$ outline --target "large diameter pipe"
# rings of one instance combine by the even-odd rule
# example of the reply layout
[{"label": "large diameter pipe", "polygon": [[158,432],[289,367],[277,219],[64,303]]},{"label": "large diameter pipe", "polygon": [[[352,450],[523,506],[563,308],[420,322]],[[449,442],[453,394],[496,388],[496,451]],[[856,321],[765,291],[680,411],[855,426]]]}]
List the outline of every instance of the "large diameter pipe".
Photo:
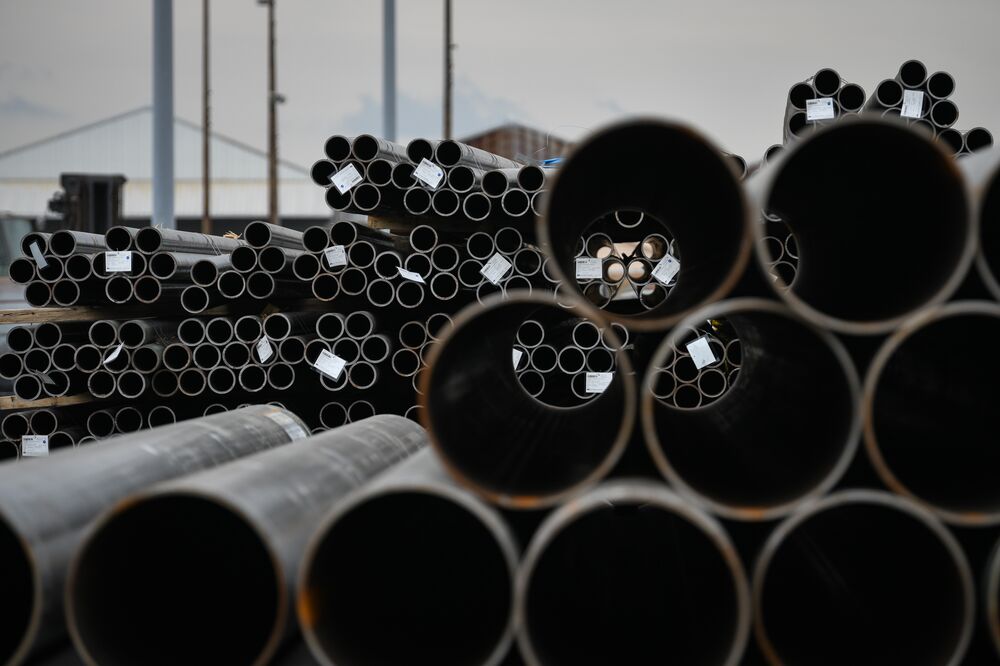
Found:
[{"label": "large diameter pipe", "polygon": [[508,507],[527,508],[553,505],[605,475],[620,456],[633,426],[635,397],[631,362],[624,353],[616,353],[616,371],[605,391],[585,404],[571,408],[553,408],[530,397],[519,385],[510,359],[518,328],[524,320],[550,316],[554,323],[584,315],[575,308],[563,309],[550,296],[514,294],[505,298],[498,294],[485,299],[483,304],[469,306],[456,317],[453,326],[431,350],[426,371],[421,373],[420,387],[423,422],[450,472],[464,484],[491,501]]},{"label": "large diameter pipe", "polygon": [[0,466],[0,554],[5,620],[0,626],[0,662],[20,663],[33,652],[58,640],[65,632],[63,620],[63,590],[70,559],[90,522],[101,512],[127,496],[154,483],[182,476],[305,437],[306,428],[293,413],[263,405],[111,439],[88,446],[85,450],[61,453],[38,465]]},{"label": "large diameter pipe", "polygon": [[[299,580],[298,616],[307,641],[315,657],[323,664],[398,664],[430,661],[439,666],[482,665],[500,665],[514,637],[513,590],[518,548],[500,514],[451,481],[432,451],[425,450],[363,487],[335,506],[307,547]],[[400,553],[406,553],[406,562],[400,563]]]},{"label": "large diameter pipe", "polygon": [[849,663],[933,665],[960,663],[969,643],[974,617],[974,596],[969,565],[957,541],[927,510],[904,498],[873,490],[844,491],[803,506],[772,532],[756,561],[753,584],[755,634],[762,652],[771,664],[830,666]]},{"label": "large diameter pipe", "polygon": [[[792,309],[817,325],[843,333],[866,335],[890,332],[915,310],[949,298],[964,277],[975,253],[976,226],[963,177],[955,161],[936,142],[905,126],[901,120],[866,116],[847,117],[788,148],[746,182],[758,208],[781,217],[796,238],[799,256],[798,269],[793,283],[765,279]],[[757,262],[766,276],[769,262],[765,225],[754,224]],[[822,169],[829,176],[816,179],[816,169]],[[677,238],[682,254],[687,252],[682,239]]]},{"label": "large diameter pipe", "polygon": [[426,435],[419,426],[399,416],[383,415],[140,492],[123,500],[100,517],[73,561],[67,583],[68,621],[75,645],[89,662],[110,665],[205,663],[267,664],[293,628],[294,583],[305,543],[333,504],[372,477],[426,446]]},{"label": "large diameter pipe", "polygon": [[[860,383],[846,349],[834,336],[803,321],[782,304],[762,299],[733,299],[701,309],[673,330],[653,355],[645,381],[640,410],[647,447],[659,470],[677,491],[726,518],[741,520],[769,520],[785,515],[803,500],[825,494],[842,475],[854,456],[861,428],[859,409]],[[698,336],[687,332],[708,320],[727,323],[741,344],[742,360],[739,381],[727,389],[725,398],[698,409],[685,409],[657,401],[662,368],[670,368],[681,351]],[[697,376],[695,365],[686,354],[682,359]],[[721,345],[715,355],[720,363],[724,355]]]},{"label": "large diameter pipe", "polygon": [[979,242],[975,263],[980,277],[994,299],[1000,300],[1000,225],[994,223],[1000,213],[1000,145],[967,157],[960,161],[959,165],[967,179],[974,196],[975,217],[978,223]]},{"label": "large diameter pipe", "polygon": [[606,483],[554,511],[538,528],[523,558],[517,582],[518,643],[529,666],[568,666],[580,664],[739,664],[750,630],[750,593],[739,555],[719,522],[657,483],[633,480]]},{"label": "large diameter pipe", "polygon": [[[1000,361],[991,354],[974,352],[1000,332],[1000,305],[990,301],[968,301],[952,303],[920,313],[887,339],[870,364],[865,382],[863,402],[865,447],[879,476],[890,489],[923,503],[944,520],[955,525],[978,526],[1000,524],[1000,487],[996,484],[997,455],[994,449],[995,373],[1000,372]],[[959,361],[962,354],[971,354],[967,361]]]},{"label": "large diameter pipe", "polygon": [[[652,118],[611,125],[579,145],[563,164],[547,190],[545,214],[535,224],[542,249],[551,257],[549,272],[576,293],[584,308],[593,316],[600,315],[638,330],[662,330],[675,324],[692,309],[724,297],[732,289],[743,272],[751,253],[751,226],[750,208],[740,183],[722,152],[689,127]],[[679,250],[680,267],[676,284],[662,302],[641,314],[630,316],[599,310],[585,300],[575,279],[576,245],[592,222],[614,210],[639,210],[669,228]],[[628,169],[607,170],[606,164],[630,164]]]}]

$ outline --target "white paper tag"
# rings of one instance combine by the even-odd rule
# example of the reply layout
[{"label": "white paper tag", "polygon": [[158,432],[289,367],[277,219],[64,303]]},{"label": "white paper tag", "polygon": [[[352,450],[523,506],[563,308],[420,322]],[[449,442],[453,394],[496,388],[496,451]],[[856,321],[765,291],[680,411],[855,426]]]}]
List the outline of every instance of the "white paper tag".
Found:
[{"label": "white paper tag", "polygon": [[423,158],[417,167],[413,170],[413,177],[420,180],[432,189],[436,189],[440,184],[444,176],[444,172],[442,168],[425,158]]},{"label": "white paper tag", "polygon": [[577,280],[586,279],[601,279],[603,276],[602,261],[600,258],[580,257],[575,259],[575,276]]},{"label": "white paper tag", "polygon": [[653,277],[664,285],[668,284],[680,270],[681,266],[678,260],[668,253],[657,263],[652,273]]},{"label": "white paper tag", "polygon": [[38,268],[44,268],[48,265],[46,260],[43,255],[37,242],[30,243],[30,252]]},{"label": "white paper tag", "polygon": [[900,115],[903,117],[914,118],[920,118],[922,114],[924,99],[924,92],[917,90],[904,90],[902,107]]},{"label": "white paper tag", "polygon": [[502,254],[495,253],[480,270],[481,275],[494,285],[498,285],[506,274],[511,269],[512,265]]},{"label": "white paper tag", "polygon": [[811,121],[827,119],[834,119],[835,113],[832,98],[817,98],[806,101],[806,109],[807,121]]},{"label": "white paper tag", "polygon": [[282,412],[274,412],[265,415],[271,420],[281,426],[292,441],[309,437],[309,435],[296,421],[286,414]]},{"label": "white paper tag", "polygon": [[614,373],[608,372],[587,372],[585,379],[585,393],[591,394],[602,393],[607,389],[613,379]]},{"label": "white paper tag", "polygon": [[516,369],[523,354],[521,350],[514,348],[512,351],[512,355],[513,365],[515,369]]},{"label": "white paper tag", "polygon": [[424,280],[420,274],[406,270],[402,268],[398,268],[398,275],[408,280],[425,284]]},{"label": "white paper tag", "polygon": [[132,251],[110,251],[105,253],[105,264],[106,272],[130,272],[132,269]]},{"label": "white paper tag", "polygon": [[346,253],[345,246],[341,245],[335,245],[325,249],[324,254],[329,267],[333,268],[341,266],[346,266],[348,262]]},{"label": "white paper tag", "polygon": [[318,371],[334,380],[338,379],[346,364],[345,360],[337,356],[328,350],[322,350],[320,355],[313,365]]},{"label": "white paper tag", "polygon": [[121,352],[124,346],[124,343],[120,343],[117,348],[116,348],[105,358],[104,363],[106,365],[112,362],[117,359]]},{"label": "white paper tag", "polygon": [[354,186],[364,180],[352,162],[337,172],[331,177],[331,181],[334,186],[341,194],[345,194]]},{"label": "white paper tag", "polygon": [[26,435],[21,438],[21,453],[22,457],[45,457],[49,455],[49,451],[48,436],[34,435]]},{"label": "white paper tag", "polygon": [[273,355],[273,348],[268,338],[266,336],[260,339],[256,345],[256,349],[261,363],[266,363]]},{"label": "white paper tag", "polygon": [[717,361],[709,342],[708,336],[704,335],[686,345],[687,350],[691,357],[696,367],[700,369]]}]

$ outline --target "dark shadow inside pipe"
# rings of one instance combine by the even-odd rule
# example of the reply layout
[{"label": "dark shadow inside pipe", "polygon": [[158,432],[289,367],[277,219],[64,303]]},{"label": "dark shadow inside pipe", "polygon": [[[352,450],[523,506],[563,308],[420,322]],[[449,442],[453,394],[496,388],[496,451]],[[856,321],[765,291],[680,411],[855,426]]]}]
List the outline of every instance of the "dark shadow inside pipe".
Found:
[{"label": "dark shadow inside pipe", "polygon": [[[907,337],[888,359],[877,380],[872,407],[872,427],[880,454],[889,470],[906,488],[926,502],[954,512],[1000,513],[1000,487],[995,471],[1000,468],[1000,450],[992,444],[995,420],[997,378],[1000,374],[1000,358],[984,349],[983,342],[1000,336],[1000,316],[981,314],[961,314],[934,321]],[[962,359],[963,352],[973,354]]]},{"label": "dark shadow inside pipe", "polygon": [[940,71],[931,75],[927,81],[927,88],[929,93],[935,98],[942,99],[949,96],[954,92],[955,84],[953,77],[946,72]]},{"label": "dark shadow inside pipe", "polygon": [[252,271],[257,265],[258,260],[257,256],[257,252],[253,247],[242,246],[233,249],[230,255],[230,263],[233,269],[241,273],[246,273]]},{"label": "dark shadow inside pipe", "polygon": [[114,303],[125,303],[133,296],[133,285],[129,279],[121,276],[116,276],[108,280],[106,284],[105,291],[108,298]]},{"label": "dark shadow inside pipe", "polygon": [[264,649],[278,619],[279,589],[275,565],[265,544],[240,516],[212,501],[192,496],[175,495],[144,500],[119,512],[96,533],[79,556],[70,601],[78,635],[95,662],[115,666],[197,664],[252,664]]},{"label": "dark shadow inside pipe", "polygon": [[335,402],[330,402],[323,405],[320,411],[319,416],[320,421],[324,427],[331,429],[346,425],[348,420],[347,411],[342,404]]},{"label": "dark shadow inside pipe", "polygon": [[[92,272],[92,265],[90,255],[72,255],[65,260],[64,269],[67,278],[78,281],[83,280],[91,276]],[[12,278],[16,280],[16,276],[12,274]]]},{"label": "dark shadow inside pipe", "polygon": [[77,283],[69,280],[60,280],[53,285],[52,290],[52,298],[58,305],[65,306],[75,305],[78,301],[80,297],[80,288]]},{"label": "dark shadow inside pipe", "polygon": [[34,336],[31,328],[26,326],[14,326],[7,332],[7,344],[11,351],[18,353],[23,353],[31,349],[34,344]]},{"label": "dark shadow inside pipe", "polygon": [[951,663],[962,628],[965,605],[962,581],[956,563],[939,536],[911,515],[884,505],[858,503],[837,506],[808,518],[781,541],[766,570],[759,619],[782,663],[838,666],[844,664],[907,664],[912,666]]},{"label": "dark shadow inside pipe", "polygon": [[431,253],[431,258],[432,266],[439,271],[449,271],[455,268],[458,264],[460,260],[460,256],[456,246],[444,243],[437,245]]},{"label": "dark shadow inside pipe", "polygon": [[381,194],[379,188],[370,183],[362,183],[355,188],[353,192],[353,200],[356,207],[363,211],[370,211],[375,209],[381,202]]},{"label": "dark shadow inside pipe", "polygon": [[394,372],[401,376],[411,376],[419,370],[421,363],[419,355],[411,349],[400,349],[393,355],[391,363]]},{"label": "dark shadow inside pipe", "polygon": [[176,422],[176,417],[174,413],[169,407],[162,405],[157,405],[150,409],[147,419],[150,428],[153,428],[172,424]]},{"label": "dark shadow inside pipe", "polygon": [[519,170],[517,176],[518,186],[528,192],[534,192],[542,188],[545,183],[545,174],[543,169],[534,165],[526,165]]},{"label": "dark shadow inside pipe", "polygon": [[3,591],[3,603],[0,603],[0,660],[8,663],[27,632],[35,599],[34,573],[31,563],[31,558],[24,543],[0,515],[0,560],[3,564],[0,568],[0,587]]},{"label": "dark shadow inside pipe", "polygon": [[236,321],[234,328],[234,332],[237,339],[246,343],[254,343],[261,337],[262,331],[262,324],[260,318],[252,315],[242,317]]},{"label": "dark shadow inside pipe", "polygon": [[124,227],[117,226],[110,229],[105,233],[105,241],[109,250],[114,251],[123,251],[129,249],[132,244],[132,234]]},{"label": "dark shadow inside pipe", "polygon": [[119,328],[116,322],[105,320],[100,320],[91,324],[88,333],[89,338],[92,343],[99,347],[108,347],[118,342],[118,332]]},{"label": "dark shadow inside pipe", "polygon": [[12,440],[18,440],[23,436],[28,433],[30,426],[30,422],[26,412],[15,412],[4,417],[2,423],[2,433],[4,438]]},{"label": "dark shadow inside pipe", "polygon": [[162,237],[158,228],[146,227],[138,230],[135,237],[134,242],[136,249],[146,254],[153,254],[159,251],[162,243]]},{"label": "dark shadow inside pipe", "polygon": [[51,358],[47,351],[36,347],[31,349],[25,354],[23,359],[25,369],[34,372],[47,372],[51,366]]},{"label": "dark shadow inside pipe", "polygon": [[391,183],[392,177],[392,172],[393,164],[387,160],[383,159],[375,159],[367,166],[366,173],[367,179],[373,184],[377,186],[385,186]]},{"label": "dark shadow inside pipe", "polygon": [[358,295],[364,293],[367,286],[368,279],[365,273],[360,269],[353,267],[348,267],[340,275],[339,279],[341,290],[348,295]]},{"label": "dark shadow inside pipe", "polygon": [[51,322],[46,322],[37,325],[34,330],[34,339],[36,344],[41,347],[49,349],[56,346],[62,340],[62,334],[58,325]]},{"label": "dark shadow inside pipe", "polygon": [[[19,458],[20,454],[18,444],[13,441],[0,441],[0,462],[15,460]],[[0,632],[0,657],[5,659],[10,656],[5,653],[3,643],[2,632]],[[0,621],[9,621],[0,612]],[[0,585],[5,585],[5,581],[0,576]],[[4,553],[3,546],[0,544],[0,553]]]},{"label": "dark shadow inside pipe", "polygon": [[414,282],[404,281],[397,286],[396,291],[396,298],[398,303],[404,307],[411,308],[417,307],[423,300],[424,294],[424,290],[421,284]]},{"label": "dark shadow inside pipe", "polygon": [[503,194],[501,201],[501,209],[508,215],[514,217],[519,217],[525,215],[528,211],[530,207],[530,199],[528,195],[524,190],[518,189],[511,189]]},{"label": "dark shadow inside pipe", "polygon": [[891,108],[897,106],[902,102],[903,94],[903,89],[899,82],[893,79],[888,79],[881,82],[876,89],[876,100],[883,108]]},{"label": "dark shadow inside pipe", "polygon": [[978,127],[968,131],[965,136],[965,146],[971,152],[975,152],[989,147],[993,145],[993,138],[991,133],[984,128]]},{"label": "dark shadow inside pipe", "polygon": [[370,335],[374,331],[375,323],[374,317],[368,312],[360,311],[356,311],[349,314],[344,321],[344,330],[351,338],[362,338]]},{"label": "dark shadow inside pipe", "polygon": [[279,349],[279,355],[282,360],[287,363],[299,363],[304,359],[305,353],[305,344],[302,337],[288,337],[280,342]]},{"label": "dark shadow inside pipe", "polygon": [[466,192],[470,190],[475,186],[476,180],[475,172],[472,168],[464,165],[460,165],[453,168],[449,171],[447,180],[450,187],[458,192]]},{"label": "dark shadow inside pipe", "polygon": [[329,159],[335,162],[341,162],[347,159],[351,156],[351,141],[347,137],[340,135],[334,135],[329,137],[324,146],[325,153]]},{"label": "dark shadow inside pipe", "polygon": [[963,137],[961,133],[953,128],[946,128],[939,131],[937,135],[937,139],[946,146],[947,151],[952,155],[956,155],[963,149]]},{"label": "dark shadow inside pipe", "polygon": [[[697,305],[735,278],[746,251],[746,221],[741,187],[726,159],[711,145],[687,129],[652,121],[618,124],[595,135],[579,147],[563,165],[553,187],[549,192],[546,216],[538,221],[540,239],[549,241],[551,255],[565,276],[573,276],[577,242],[592,222],[620,210],[639,210],[663,224],[684,256],[676,284],[664,301],[636,318],[669,318]],[[603,166],[609,163],[630,164],[632,168],[609,173]],[[664,154],[672,157],[666,162],[659,158]]]},{"label": "dark shadow inside pipe", "polygon": [[503,254],[512,255],[521,249],[523,237],[518,230],[512,227],[503,227],[495,232],[494,237],[494,244],[496,251]]},{"label": "dark shadow inside pipe", "polygon": [[331,187],[326,190],[325,197],[327,204],[335,210],[342,210],[350,206],[352,201],[351,191],[341,194],[336,187]]},{"label": "dark shadow inside pipe", "polygon": [[587,512],[562,528],[541,553],[530,576],[525,607],[526,629],[541,663],[553,666],[592,664],[683,664],[687,666],[722,664],[732,648],[740,617],[733,574],[715,543],[690,521],[658,506],[623,502]]},{"label": "dark shadow inside pipe", "polygon": [[404,198],[404,206],[409,213],[416,215],[420,215],[425,213],[430,209],[432,198],[430,192],[420,187],[413,187],[405,191]]},{"label": "dark shadow inside pipe", "polygon": [[33,411],[30,417],[30,424],[33,434],[42,435],[52,434],[58,427],[58,419],[53,411],[45,409]]},{"label": "dark shadow inside pipe", "polygon": [[249,223],[244,231],[244,240],[253,248],[262,248],[268,246],[272,239],[272,232],[270,227],[267,223],[259,221]]},{"label": "dark shadow inside pipe", "polygon": [[921,62],[917,60],[910,60],[902,64],[900,68],[898,76],[900,82],[905,86],[912,88],[917,88],[923,84],[927,77],[927,71],[925,65]]},{"label": "dark shadow inside pipe", "polygon": [[419,164],[421,160],[425,159],[432,160],[434,153],[434,147],[427,139],[418,138],[412,140],[408,143],[406,151],[408,159],[415,164]]},{"label": "dark shadow inside pipe", "polygon": [[128,370],[120,374],[117,381],[117,385],[120,393],[127,398],[135,398],[142,394],[146,387],[145,378],[139,372]]},{"label": "dark shadow inside pipe", "polygon": [[863,88],[856,84],[850,83],[843,86],[837,94],[837,100],[844,111],[857,111],[861,109],[865,102],[865,92]]},{"label": "dark shadow inside pipe", "polygon": [[376,412],[375,408],[370,402],[363,400],[359,400],[352,403],[348,408],[348,417],[351,423],[357,422],[370,417],[375,416]]},{"label": "dark shadow inside pipe", "polygon": [[958,117],[958,108],[954,103],[949,100],[942,100],[934,104],[930,111],[931,119],[936,126],[943,127],[949,127],[957,121]]},{"label": "dark shadow inside pipe", "polygon": [[165,367],[172,370],[179,371],[184,369],[191,363],[191,351],[190,347],[180,344],[175,343],[169,345],[164,349],[163,358],[163,362]]},{"label": "dark shadow inside pipe", "polygon": [[155,348],[147,347],[140,347],[133,352],[132,357],[132,363],[136,370],[143,372],[151,372],[157,369],[160,362],[161,357]]},{"label": "dark shadow inside pipe", "polygon": [[118,410],[114,416],[115,425],[119,432],[124,433],[136,432],[142,428],[143,423],[142,414],[137,408],[128,406]]},{"label": "dark shadow inside pipe", "polygon": [[[35,275],[35,269],[30,260],[23,258],[18,258],[13,260],[10,264],[8,273],[13,282],[20,284],[27,284]],[[71,262],[67,262],[67,269],[68,267]]]},{"label": "dark shadow inside pipe", "polygon": [[359,389],[365,389],[369,388],[375,384],[378,378],[377,372],[374,366],[367,362],[360,361],[348,368],[348,379],[352,386]]},{"label": "dark shadow inside pipe", "polygon": [[357,241],[351,245],[348,251],[348,258],[351,265],[360,268],[366,268],[370,266],[374,263],[377,252],[374,246],[370,243],[366,241]]},{"label": "dark shadow inside pipe", "polygon": [[216,367],[221,362],[221,353],[219,347],[210,343],[203,343],[194,348],[192,359],[196,366],[206,370]]},{"label": "dark shadow inside pipe", "polygon": [[232,369],[225,367],[216,367],[210,371],[207,380],[209,388],[214,392],[218,394],[224,394],[233,390],[236,385],[236,376]]},{"label": "dark shadow inside pipe", "polygon": [[374,363],[378,363],[387,358],[391,349],[387,338],[383,336],[371,336],[364,339],[361,344],[361,356],[367,361]]},{"label": "dark shadow inside pipe", "polygon": [[270,366],[267,371],[267,380],[271,387],[277,390],[284,390],[290,388],[295,381],[295,372],[291,365],[283,363],[278,363]]},{"label": "dark shadow inside pipe", "polygon": [[203,371],[196,369],[190,368],[185,370],[179,375],[178,382],[180,391],[186,395],[193,396],[200,394],[204,391],[206,384],[206,378]]},{"label": "dark shadow inside pipe", "polygon": [[453,322],[450,316],[444,313],[439,312],[430,314],[426,320],[426,331],[428,336],[435,340],[439,339],[441,336],[452,328]]},{"label": "dark shadow inside pipe", "polygon": [[292,330],[292,325],[289,317],[281,313],[276,313],[264,319],[263,326],[263,330],[266,335],[273,340],[282,340],[290,335]]},{"label": "dark shadow inside pipe", "polygon": [[208,340],[217,345],[223,345],[232,340],[234,333],[233,325],[228,319],[221,317],[210,319],[205,328],[205,333]]},{"label": "dark shadow inside pipe", "polygon": [[100,349],[93,345],[82,345],[75,350],[74,361],[77,368],[84,372],[92,372],[98,369],[103,362],[103,355]]},{"label": "dark shadow inside pipe", "polygon": [[315,277],[319,274],[321,267],[319,259],[315,255],[309,254],[303,254],[298,256],[293,260],[292,265],[293,274],[301,280],[307,281]]},{"label": "dark shadow inside pipe", "polygon": [[374,262],[374,269],[377,275],[387,279],[395,277],[398,273],[398,269],[402,264],[402,259],[397,253],[389,251],[384,251],[377,255]]},{"label": "dark shadow inside pipe", "polygon": [[48,285],[43,282],[37,281],[31,281],[25,288],[25,299],[29,305],[36,307],[43,307],[51,301],[51,291]]},{"label": "dark shadow inside pipe", "polygon": [[460,201],[458,195],[455,191],[448,189],[441,189],[434,193],[432,200],[432,207],[435,213],[442,216],[451,216],[458,212],[460,205]]},{"label": "dark shadow inside pipe", "polygon": [[[205,288],[196,286],[189,286],[182,292],[181,299],[182,307],[186,312],[195,313],[204,311],[209,306],[210,298],[209,294]],[[219,291],[222,292],[222,283],[227,274],[223,274],[220,278],[219,285]],[[237,274],[230,272],[229,274],[239,276]]]},{"label": "dark shadow inside pipe", "polygon": [[[675,474],[695,491],[724,505],[738,507],[767,508],[799,499],[824,482],[842,460],[854,436],[857,393],[849,381],[844,361],[836,356],[828,342],[811,329],[789,317],[770,312],[743,310],[725,316],[742,345],[741,379],[716,401],[699,409],[675,409],[645,397],[643,408],[655,433],[655,441],[647,441],[648,446],[657,447]],[[699,374],[690,357],[684,356],[673,368],[680,380],[694,379]],[[679,407],[690,406],[686,401],[679,388],[675,399]],[[689,364],[691,372],[682,372],[681,363]],[[653,362],[662,358],[663,346]]]},{"label": "dark shadow inside pipe", "polygon": [[440,300],[449,300],[457,296],[459,289],[459,284],[457,279],[452,273],[438,273],[431,281],[429,286],[431,292],[434,297]]},{"label": "dark shadow inside pipe", "polygon": [[[421,492],[398,492],[365,501],[340,518],[320,539],[308,571],[304,604],[310,610],[312,635],[332,662],[442,666],[484,663],[496,647],[507,626],[512,601],[510,571],[493,534],[466,509],[444,498]],[[399,553],[407,553],[407,566],[399,567]]]},{"label": "dark shadow inside pipe", "polygon": [[260,249],[258,256],[258,263],[260,268],[265,271],[271,273],[276,273],[280,271],[285,267],[286,261],[286,256],[283,248],[273,246]]},{"label": "dark shadow inside pipe", "polygon": [[266,385],[267,377],[265,369],[257,365],[248,365],[241,369],[239,375],[239,382],[242,388],[248,391],[255,392],[260,391]]},{"label": "dark shadow inside pipe", "polygon": [[47,264],[45,267],[37,269],[38,274],[41,279],[51,282],[53,282],[63,276],[63,260],[51,256],[46,258]]},{"label": "dark shadow inside pipe", "polygon": [[227,344],[223,351],[223,360],[228,367],[235,368],[239,368],[249,363],[251,359],[250,350],[246,343],[235,341]]},{"label": "dark shadow inside pipe", "polygon": [[8,352],[0,355],[0,377],[7,379],[14,379],[23,371],[23,362],[20,356],[12,352]]},{"label": "dark shadow inside pipe", "polygon": [[463,203],[463,211],[466,216],[475,221],[479,221],[484,219],[489,216],[492,208],[492,204],[490,198],[479,192],[473,192],[467,195]]},{"label": "dark shadow inside pipe", "polygon": [[328,227],[322,226],[313,226],[306,229],[303,233],[302,241],[304,249],[309,252],[321,252],[330,244],[330,231]]},{"label": "dark shadow inside pipe", "polygon": [[414,165],[404,163],[400,163],[393,166],[391,181],[394,186],[401,190],[406,190],[416,184],[416,179],[413,177]]},{"label": "dark shadow inside pipe", "polygon": [[788,96],[788,100],[794,108],[801,110],[805,109],[808,100],[815,98],[816,94],[812,86],[807,83],[802,82],[794,85],[790,90]]},{"label": "dark shadow inside pipe", "polygon": [[319,317],[316,323],[316,330],[319,336],[326,340],[333,340],[340,337],[344,333],[345,323],[344,325],[345,318],[338,313],[325,313]]},{"label": "dark shadow inside pipe", "polygon": [[115,377],[112,373],[105,370],[99,370],[92,373],[88,378],[88,390],[97,397],[107,397],[113,394],[116,389]]},{"label": "dark shadow inside pipe", "polygon": [[89,434],[97,438],[107,437],[114,433],[115,427],[115,421],[113,415],[108,410],[99,410],[91,413],[88,417],[86,423],[86,427]]},{"label": "dark shadow inside pipe", "polygon": [[509,185],[509,181],[505,172],[497,170],[493,170],[485,173],[482,180],[482,186],[484,193],[491,197],[501,197]]},{"label": "dark shadow inside pipe", "polygon": [[426,279],[430,275],[432,268],[429,257],[425,254],[416,253],[408,256],[404,263],[406,270],[417,273]]},{"label": "dark shadow inside pipe", "polygon": [[270,274],[259,272],[251,273],[246,281],[247,294],[256,299],[263,299],[268,298],[274,293],[276,286],[274,278]]},{"label": "dark shadow inside pipe", "polygon": [[151,381],[152,388],[155,394],[162,397],[169,397],[173,395],[177,392],[179,384],[177,374],[168,370],[155,373]]},{"label": "dark shadow inside pipe", "polygon": [[149,264],[149,270],[152,275],[161,279],[167,279],[172,276],[177,269],[177,260],[169,253],[158,253],[151,258]]},{"label": "dark shadow inside pipe", "polygon": [[336,173],[337,169],[336,164],[326,159],[322,159],[315,162],[310,169],[310,177],[314,183],[323,187],[329,187],[331,184],[331,177]]},{"label": "dark shadow inside pipe", "polygon": [[150,276],[143,276],[134,281],[134,293],[137,299],[143,303],[152,303],[156,301],[160,298],[162,289],[159,280]]},{"label": "dark shadow inside pipe", "polygon": [[813,81],[813,85],[817,95],[827,97],[835,95],[840,87],[841,82],[840,75],[833,69],[825,68],[818,71],[814,76]]},{"label": "dark shadow inside pipe", "polygon": [[[507,301],[492,301],[487,308],[476,307],[474,316],[452,330],[442,343],[423,389],[427,421],[440,452],[472,483],[492,493],[527,496],[559,494],[575,486],[615,460],[624,442],[623,430],[632,401],[623,372],[616,372],[607,390],[585,405],[559,409],[544,404],[528,395],[518,382],[510,357],[519,325],[528,318],[571,318],[555,304],[549,305],[541,298],[518,298]],[[556,359],[553,351],[550,365],[555,366]]]},{"label": "dark shadow inside pipe", "polygon": [[178,337],[185,345],[194,346],[200,344],[205,340],[206,334],[206,327],[203,320],[195,318],[187,318],[180,323],[178,327]]},{"label": "dark shadow inside pipe", "polygon": [[968,210],[962,179],[953,161],[924,137],[896,123],[872,120],[836,124],[803,144],[785,160],[773,182],[765,209],[781,217],[790,227],[798,243],[799,266],[791,291],[808,305],[828,316],[855,321],[881,320],[901,316],[935,297],[956,272],[967,250]]}]

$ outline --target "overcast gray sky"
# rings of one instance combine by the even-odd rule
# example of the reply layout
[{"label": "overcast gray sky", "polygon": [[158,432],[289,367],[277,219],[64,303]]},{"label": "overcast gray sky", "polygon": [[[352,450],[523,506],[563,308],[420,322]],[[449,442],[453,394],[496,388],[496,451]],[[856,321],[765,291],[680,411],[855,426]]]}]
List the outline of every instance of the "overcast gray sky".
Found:
[{"label": "overcast gray sky", "polygon": [[[981,125],[1000,132],[1000,38],[1000,1],[976,0],[948,3],[936,0],[611,0],[454,0],[456,134],[467,134],[511,119],[572,139],[623,115],[649,113],[685,120],[705,131],[726,149],[756,160],[767,146],[780,140],[784,97],[790,85],[829,65],[870,92],[880,79],[893,76],[902,61],[914,57],[956,76],[961,129]],[[151,4],[150,0],[0,0],[0,151],[151,102]],[[306,165],[321,156],[324,137],[336,132],[381,131],[381,2],[377,0],[277,0],[279,90],[289,99],[279,110],[281,157]],[[213,122],[217,131],[262,148],[266,145],[266,10],[253,0],[212,0]],[[401,138],[439,136],[442,80],[442,0],[397,0],[399,118]],[[175,0],[175,112],[196,123],[200,117],[200,0]]]}]

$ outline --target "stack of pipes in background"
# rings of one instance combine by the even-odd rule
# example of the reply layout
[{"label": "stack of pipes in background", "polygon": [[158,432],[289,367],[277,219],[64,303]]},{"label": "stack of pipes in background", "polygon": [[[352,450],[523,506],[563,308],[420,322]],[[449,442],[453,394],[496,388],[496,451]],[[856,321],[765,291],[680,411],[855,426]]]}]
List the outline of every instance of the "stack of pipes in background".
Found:
[{"label": "stack of pipes in background", "polygon": [[[987,346],[1000,331],[1000,147],[959,159],[920,128],[880,114],[845,113],[774,152],[744,180],[740,163],[686,125],[652,120],[617,123],[586,138],[546,187],[545,214],[532,225],[508,215],[454,225],[438,214],[391,208],[408,195],[365,180],[404,165],[445,182],[444,165],[508,168],[459,147],[455,156],[433,144],[415,160],[400,146],[369,138],[376,149],[328,168],[356,212],[359,187],[388,233],[345,221],[301,234],[254,222],[229,252],[207,253],[220,272],[205,289],[213,305],[223,274],[279,276],[266,300],[235,296],[230,312],[64,323],[16,329],[0,368],[22,385],[64,383],[112,391],[103,403],[9,413],[0,428],[36,448],[40,433],[99,427],[103,434],[156,425],[26,464],[0,464],[0,661],[16,663],[72,644],[89,663],[613,664],[999,663],[1000,644],[1000,464],[992,434],[1000,362]],[[182,422],[126,396],[139,381],[139,375]],[[459,295],[447,300],[427,287],[439,275],[454,275]],[[331,300],[313,298],[321,274],[338,280]],[[100,361],[92,370],[78,368],[80,351]],[[233,384],[218,408],[203,404]],[[434,196],[442,185],[407,188]],[[313,658],[301,655],[300,632]]]}]

